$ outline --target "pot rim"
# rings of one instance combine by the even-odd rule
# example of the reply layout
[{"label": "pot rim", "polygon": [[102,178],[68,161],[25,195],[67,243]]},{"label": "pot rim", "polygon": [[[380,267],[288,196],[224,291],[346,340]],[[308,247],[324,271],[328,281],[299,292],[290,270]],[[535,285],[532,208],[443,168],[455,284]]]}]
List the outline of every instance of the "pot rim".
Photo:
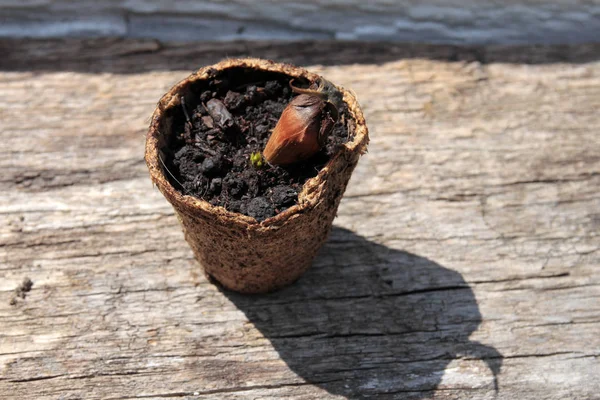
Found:
[{"label": "pot rim", "polygon": [[319,194],[334,164],[342,162],[347,163],[346,158],[347,153],[365,153],[368,142],[368,132],[362,111],[354,95],[349,91],[336,85],[343,95],[343,99],[355,123],[353,140],[346,143],[341,148],[314,177],[307,180],[298,196],[298,203],[282,212],[261,222],[249,216],[227,210],[221,206],[214,206],[204,200],[180,192],[168,180],[163,170],[164,164],[160,155],[159,142],[161,121],[165,118],[166,111],[174,107],[180,107],[180,99],[188,86],[197,81],[209,79],[214,72],[237,67],[250,68],[285,74],[293,78],[304,78],[312,82],[321,76],[300,67],[257,58],[242,58],[238,59],[227,59],[215,64],[203,67],[176,84],[160,99],[153,114],[150,126],[146,136],[145,159],[153,182],[170,203],[180,205],[191,217],[206,218],[217,217],[247,230],[256,230],[275,229],[315,207],[319,202]]}]

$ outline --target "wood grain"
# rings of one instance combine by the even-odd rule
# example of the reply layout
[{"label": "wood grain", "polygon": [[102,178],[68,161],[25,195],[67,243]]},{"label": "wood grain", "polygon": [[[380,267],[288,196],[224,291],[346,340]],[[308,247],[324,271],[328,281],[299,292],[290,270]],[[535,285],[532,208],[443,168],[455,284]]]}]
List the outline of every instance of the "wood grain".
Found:
[{"label": "wood grain", "polygon": [[[369,154],[360,161],[339,211],[332,236],[310,271],[293,286],[268,296],[244,296],[221,291],[204,279],[185,242],[171,208],[151,184],[143,160],[143,136],[156,101],[170,86],[190,73],[190,63],[216,58],[222,45],[174,46],[150,42],[69,40],[60,53],[57,41],[2,41],[2,47],[15,49],[2,60],[0,76],[1,195],[0,209],[0,397],[11,399],[130,399],[134,398],[249,399],[425,398],[448,399],[600,399],[600,296],[599,257],[600,197],[600,65],[597,47],[557,48],[531,49],[483,48],[487,62],[449,57],[456,53],[471,54],[469,49],[435,46],[434,57],[406,57],[392,49],[370,63],[357,64],[342,50],[334,65],[311,67],[333,81],[354,90],[363,106],[372,137]],[[178,55],[185,70],[170,68],[154,53]],[[76,60],[99,51],[107,68]],[[26,276],[34,282],[24,299],[14,293]],[[145,46],[145,52],[115,54],[114,50]],[[308,53],[300,63],[312,65],[323,59]],[[272,46],[270,55],[276,59],[281,47]],[[56,60],[44,66],[37,65],[43,58]]]},{"label": "wood grain", "polygon": [[275,3],[267,0],[218,0],[192,1],[147,0],[109,1],[79,0],[75,4],[70,0],[3,0],[0,6],[2,12],[1,37],[120,37],[183,41],[208,40],[283,40],[328,39],[451,43],[455,44],[580,43],[597,41],[600,27],[600,3],[596,0],[509,0],[484,2],[475,0],[371,0],[367,2],[358,0],[288,0]]}]

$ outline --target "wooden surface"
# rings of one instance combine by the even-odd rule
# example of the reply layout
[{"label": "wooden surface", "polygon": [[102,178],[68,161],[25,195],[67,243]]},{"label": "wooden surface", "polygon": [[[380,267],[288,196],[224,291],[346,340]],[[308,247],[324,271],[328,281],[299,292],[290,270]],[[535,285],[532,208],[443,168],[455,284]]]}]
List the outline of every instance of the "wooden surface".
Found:
[{"label": "wooden surface", "polygon": [[584,43],[597,40],[600,29],[600,0],[405,0],[401,1],[379,0],[287,0],[275,2],[268,0],[178,0],[104,0],[1,0],[0,7],[1,18],[0,37],[62,37],[69,36],[147,38],[184,41],[205,40],[290,40],[323,39],[412,41],[462,44],[487,43]]},{"label": "wooden surface", "polygon": [[[600,68],[598,47],[473,48],[370,45],[324,44],[272,45],[261,43],[174,46],[147,41],[1,41],[0,69],[0,169],[0,399],[102,399],[163,398],[208,399],[324,399],[357,398],[398,399],[600,399],[600,237]],[[361,160],[339,210],[331,238],[308,273],[292,287],[267,296],[245,296],[223,292],[205,280],[183,237],[171,207],[151,184],[142,158],[145,133],[153,107],[163,92],[199,65],[229,55],[242,53],[293,61],[312,66],[332,81],[355,90],[363,107],[372,138],[369,153]],[[26,277],[34,281],[30,292],[21,284]],[[370,60],[363,56],[378,46]]]}]

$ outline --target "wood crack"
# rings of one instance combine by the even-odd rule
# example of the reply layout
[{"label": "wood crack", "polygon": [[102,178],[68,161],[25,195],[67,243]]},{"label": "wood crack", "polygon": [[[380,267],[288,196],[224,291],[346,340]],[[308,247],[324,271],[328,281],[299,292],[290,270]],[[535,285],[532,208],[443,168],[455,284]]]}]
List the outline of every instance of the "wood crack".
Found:
[{"label": "wood crack", "polygon": [[325,383],[332,383],[342,380],[327,380],[329,381],[311,382],[286,383],[271,385],[257,385],[245,387],[235,387],[211,390],[202,390],[187,392],[181,392],[161,393],[142,395],[135,396],[115,397],[106,398],[108,400],[124,400],[157,397],[180,397],[195,396],[217,394],[235,393],[253,391],[253,390],[270,389],[279,389],[283,388],[304,386],[312,384]]},{"label": "wood crack", "polygon": [[[45,400],[53,398],[254,398],[434,398],[493,397],[493,385],[501,382],[499,398],[593,398],[600,390],[596,369],[600,344],[598,254],[600,153],[598,148],[600,83],[599,44],[568,46],[473,47],[353,42],[158,43],[144,40],[71,40],[0,40],[0,99],[0,132],[3,148],[0,206],[0,397]],[[326,78],[356,92],[372,136],[368,155],[361,158],[339,209],[330,241],[319,253],[312,268],[291,287],[263,296],[236,295],[220,290],[204,279],[169,205],[148,178],[142,155],[144,138],[155,103],[167,89],[201,65],[243,53],[307,65]],[[36,285],[26,300],[11,307],[9,293],[27,275]],[[443,15],[456,9],[416,7],[414,11]]]}]

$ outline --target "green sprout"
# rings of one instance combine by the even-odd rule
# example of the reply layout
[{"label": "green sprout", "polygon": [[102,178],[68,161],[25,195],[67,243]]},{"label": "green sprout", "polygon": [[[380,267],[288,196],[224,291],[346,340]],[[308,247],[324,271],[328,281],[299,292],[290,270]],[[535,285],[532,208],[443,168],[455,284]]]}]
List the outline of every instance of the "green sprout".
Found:
[{"label": "green sprout", "polygon": [[253,167],[257,169],[259,169],[263,167],[264,166],[264,162],[262,154],[259,152],[252,152],[250,156],[250,162]]}]

